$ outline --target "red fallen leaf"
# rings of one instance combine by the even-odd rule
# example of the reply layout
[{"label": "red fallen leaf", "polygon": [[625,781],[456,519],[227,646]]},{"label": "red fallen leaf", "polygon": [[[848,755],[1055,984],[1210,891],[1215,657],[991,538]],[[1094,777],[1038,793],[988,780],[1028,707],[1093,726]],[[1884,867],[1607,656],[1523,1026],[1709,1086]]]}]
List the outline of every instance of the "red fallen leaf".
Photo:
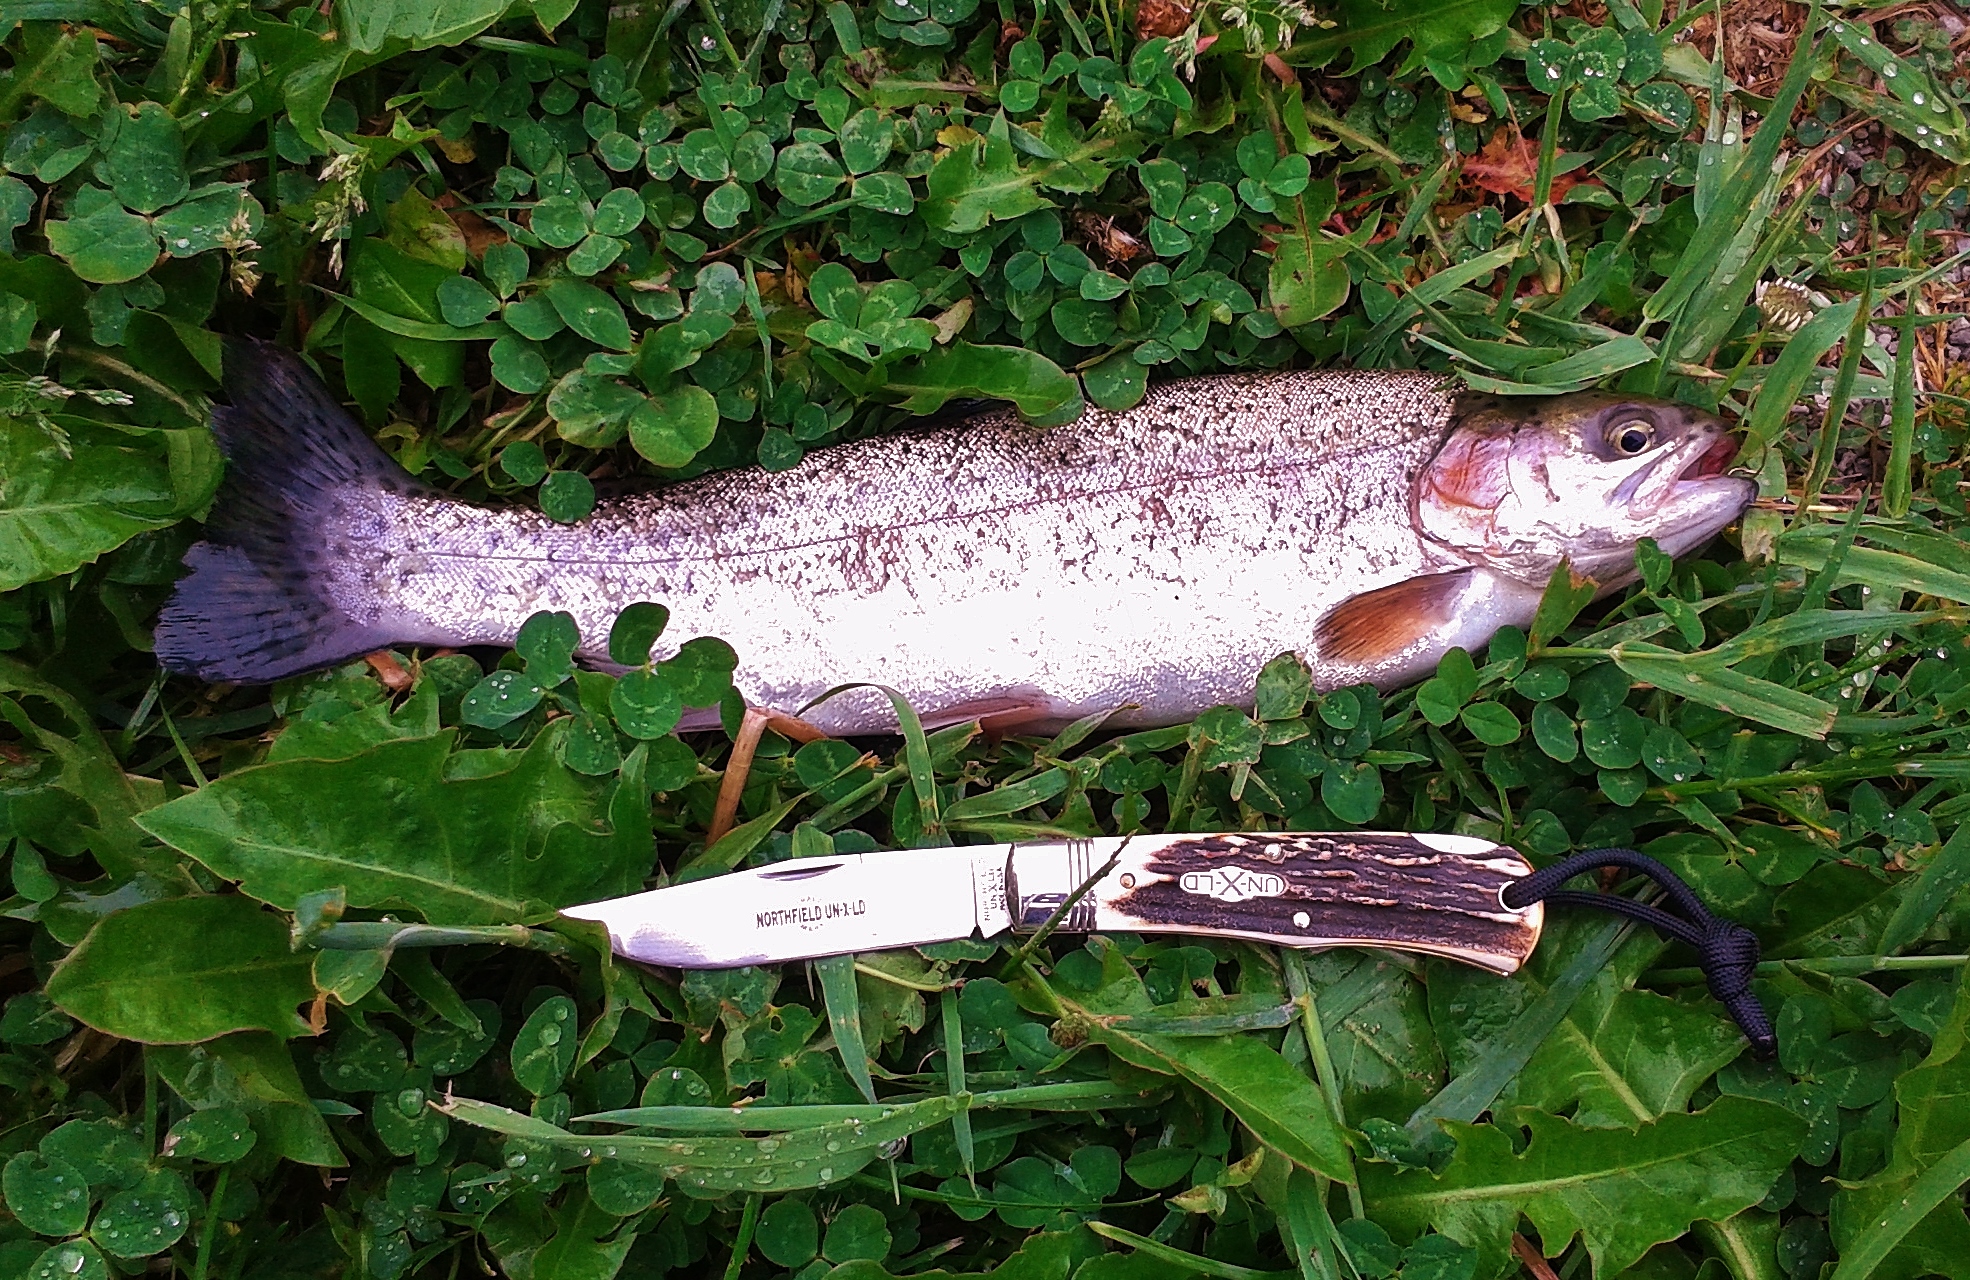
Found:
[{"label": "red fallen leaf", "polygon": [[[1483,190],[1514,197],[1528,204],[1532,203],[1538,164],[1538,150],[1511,126],[1503,126],[1495,131],[1478,156],[1466,159],[1462,166],[1463,175]],[[1554,175],[1551,188],[1551,199],[1557,203],[1570,188],[1583,181],[1568,174]]]}]

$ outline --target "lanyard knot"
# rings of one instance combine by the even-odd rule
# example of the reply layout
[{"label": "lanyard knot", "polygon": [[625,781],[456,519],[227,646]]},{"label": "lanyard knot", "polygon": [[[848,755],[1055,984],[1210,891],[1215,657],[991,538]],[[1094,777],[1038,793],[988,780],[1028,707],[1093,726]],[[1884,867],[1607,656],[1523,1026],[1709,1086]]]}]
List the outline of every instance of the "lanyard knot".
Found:
[{"label": "lanyard knot", "polygon": [[[1600,848],[1574,855],[1507,885],[1501,896],[1506,906],[1518,910],[1541,901],[1562,905],[1591,907],[1616,913],[1650,926],[1695,950],[1710,992],[1737,1023],[1759,1056],[1768,1058],[1776,1052],[1776,1037],[1767,1013],[1751,989],[1761,951],[1756,935],[1743,925],[1717,916],[1670,868],[1630,848]],[[1567,891],[1560,886],[1577,875],[1612,864],[1656,880],[1675,912],[1612,893]]]}]

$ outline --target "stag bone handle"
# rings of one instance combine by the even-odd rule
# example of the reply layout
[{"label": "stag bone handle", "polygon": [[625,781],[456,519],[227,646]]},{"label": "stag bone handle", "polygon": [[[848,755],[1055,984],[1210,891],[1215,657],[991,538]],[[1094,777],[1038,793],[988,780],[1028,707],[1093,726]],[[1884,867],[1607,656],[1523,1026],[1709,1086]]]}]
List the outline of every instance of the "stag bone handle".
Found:
[{"label": "stag bone handle", "polygon": [[1536,946],[1543,922],[1543,905],[1513,911],[1499,897],[1504,887],[1533,869],[1511,848],[1469,836],[1372,832],[1340,832],[1110,837],[1014,845],[1008,856],[1005,891],[1015,931],[1037,931],[1086,885],[1057,927],[1074,932],[1170,933],[1233,938],[1310,949],[1350,946],[1379,947],[1445,956],[1503,974],[1513,973]]}]

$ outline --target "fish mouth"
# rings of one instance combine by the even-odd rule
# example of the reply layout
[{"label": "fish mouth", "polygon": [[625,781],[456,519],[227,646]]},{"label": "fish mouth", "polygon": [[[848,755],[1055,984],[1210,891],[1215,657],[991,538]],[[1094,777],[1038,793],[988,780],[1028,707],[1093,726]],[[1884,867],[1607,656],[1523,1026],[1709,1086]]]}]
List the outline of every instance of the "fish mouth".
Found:
[{"label": "fish mouth", "polygon": [[1610,502],[1643,516],[1655,514],[1668,502],[1716,488],[1713,482],[1727,478],[1740,446],[1733,436],[1720,432],[1691,438],[1662,451],[1624,478],[1610,494]]},{"label": "fish mouth", "polygon": [[1675,478],[1680,482],[1690,482],[1721,478],[1727,475],[1740,447],[1734,436],[1719,435],[1709,446],[1685,467]]}]

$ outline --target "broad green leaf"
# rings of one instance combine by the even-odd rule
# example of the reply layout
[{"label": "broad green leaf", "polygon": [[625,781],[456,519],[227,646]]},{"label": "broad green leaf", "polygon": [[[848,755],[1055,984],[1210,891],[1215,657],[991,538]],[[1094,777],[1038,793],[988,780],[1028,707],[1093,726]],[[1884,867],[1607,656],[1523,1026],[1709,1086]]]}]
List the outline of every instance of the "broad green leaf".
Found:
[{"label": "broad green leaf", "polygon": [[412,50],[459,44],[491,25],[510,7],[508,0],[345,0],[336,7],[349,47],[361,53],[376,53],[392,41],[405,41]]},{"label": "broad green leaf", "polygon": [[149,215],[185,199],[191,190],[185,163],[185,143],[178,122],[160,103],[142,103],[132,116],[124,117],[110,146],[95,170],[97,178],[110,188],[127,209]]},{"label": "broad green leaf", "polygon": [[441,206],[425,196],[414,186],[388,205],[385,211],[386,241],[410,257],[434,264],[449,272],[463,271],[469,262],[468,247],[462,231]]},{"label": "broad green leaf", "polygon": [[972,140],[958,146],[936,164],[927,178],[928,196],[918,207],[926,224],[938,231],[961,234],[979,231],[991,222],[1015,218],[1034,210],[1049,207],[1051,202],[1036,193],[1034,175],[1019,168],[1010,141],[990,137]]},{"label": "broad green leaf", "polygon": [[635,602],[623,608],[612,625],[608,645],[611,660],[623,666],[636,666],[647,662],[653,645],[668,624],[670,611],[663,605],[650,602]]},{"label": "broad green leaf", "polygon": [[1554,569],[1542,594],[1528,637],[1528,648],[1535,653],[1553,642],[1593,598],[1598,589],[1598,584],[1574,572],[1569,563],[1563,560]]},{"label": "broad green leaf", "polygon": [[1311,228],[1289,228],[1276,247],[1268,276],[1269,306],[1281,325],[1290,328],[1307,325],[1329,314],[1347,300],[1351,282],[1344,260],[1347,245],[1327,239]]},{"label": "broad green leaf", "polygon": [[[1430,1023],[1421,983],[1401,968],[1383,961],[1364,959],[1337,981],[1326,984],[1317,993],[1317,1005],[1347,1116],[1355,1125],[1371,1115],[1399,1123],[1443,1085],[1445,1065]],[[1337,952],[1329,959],[1310,960],[1310,964],[1338,963],[1355,953]]]},{"label": "broad green leaf", "polygon": [[29,348],[39,315],[36,305],[30,300],[10,294],[0,294],[0,354],[16,354]]},{"label": "broad green leaf", "polygon": [[106,1197],[91,1225],[91,1238],[107,1254],[118,1259],[136,1259],[165,1251],[184,1237],[189,1229],[193,1214],[192,1192],[178,1172],[169,1168],[149,1171],[136,1186]]},{"label": "broad green leaf", "polygon": [[566,196],[555,196],[541,201],[534,207],[529,222],[529,229],[545,244],[552,248],[567,249],[578,243],[588,231],[588,219],[577,200]]},{"label": "broad green leaf", "polygon": [[439,285],[438,300],[446,324],[465,329],[482,323],[499,308],[498,299],[478,281],[466,276],[457,276]]},{"label": "broad green leaf", "polygon": [[861,287],[850,270],[841,263],[825,263],[815,270],[808,282],[809,295],[816,308],[823,316],[854,328],[860,321],[862,302]]},{"label": "broad green leaf", "polygon": [[1760,1201],[1800,1148],[1805,1126],[1787,1108],[1747,1098],[1723,1097],[1696,1114],[1673,1113],[1634,1129],[1588,1130],[1533,1110],[1518,1113],[1531,1133],[1525,1150],[1515,1153],[1508,1133],[1493,1125],[1447,1124],[1457,1148],[1440,1175],[1371,1162],[1363,1166],[1363,1192],[1373,1218],[1403,1236],[1431,1227],[1478,1250],[1483,1272],[1498,1275],[1511,1256],[1511,1237],[1521,1212],[1531,1219],[1545,1248],[1556,1256],[1578,1235],[1601,1274],[1619,1274],[1656,1244],[1678,1238],[1698,1219],[1722,1220]]},{"label": "broad green leaf", "polygon": [[665,1181],[660,1171],[636,1168],[617,1161],[606,1159],[590,1167],[586,1180],[588,1195],[598,1209],[616,1218],[633,1216],[653,1206],[663,1193]]},{"label": "broad green leaf", "polygon": [[907,180],[902,175],[891,172],[879,172],[860,175],[853,182],[853,197],[857,203],[884,212],[899,215],[908,215],[915,207],[915,196]]},{"label": "broad green leaf", "polygon": [[545,692],[541,684],[525,672],[501,670],[492,673],[480,681],[461,698],[460,719],[462,723],[480,728],[499,729],[529,713],[540,704]]},{"label": "broad green leaf", "polygon": [[[1255,687],[1254,717],[1261,721],[1276,721],[1289,720],[1302,714],[1312,693],[1311,672],[1300,654],[1288,651],[1272,659],[1260,670]],[[1352,692],[1345,695],[1347,702],[1354,703]],[[1335,727],[1353,727],[1348,724]]]},{"label": "broad green leaf", "polygon": [[[492,374],[501,385],[523,394],[534,394],[545,388],[550,376],[550,367],[537,346],[509,333],[494,341],[489,351]],[[537,474],[531,482],[515,475],[523,483],[535,483],[541,477]],[[545,462],[543,457],[541,475],[545,474]]]},{"label": "broad green leaf", "polygon": [[1099,408],[1113,412],[1132,410],[1149,394],[1149,371],[1129,357],[1129,352],[1116,352],[1082,374],[1082,383],[1087,389],[1087,397]]},{"label": "broad green leaf", "polygon": [[576,775],[560,765],[554,753],[561,731],[550,729],[502,769],[447,778],[451,735],[387,743],[361,755],[335,762],[299,760],[240,770],[142,816],[141,826],[263,899],[290,909],[305,894],[342,885],[352,906],[396,906],[413,910],[432,924],[504,923],[545,918],[560,906],[634,891],[651,862],[648,809],[640,793],[642,757],[632,752],[619,782]]},{"label": "broad green leaf", "polygon": [[1297,43],[1294,52],[1312,66],[1323,66],[1343,50],[1353,50],[1351,72],[1381,61],[1399,42],[1410,40],[1419,54],[1444,61],[1454,60],[1472,41],[1501,29],[1516,10],[1509,0],[1448,0],[1420,8],[1389,9],[1373,0],[1344,0],[1338,11],[1338,24]]},{"label": "broad green leaf", "polygon": [[1260,1040],[1250,1036],[1178,1037],[1102,1028],[1097,1024],[1089,1036],[1131,1065],[1179,1077],[1205,1091],[1264,1143],[1304,1168],[1342,1182],[1352,1182],[1354,1175],[1346,1141],[1317,1085]]},{"label": "broad green leaf", "polygon": [[20,1274],[28,1280],[109,1280],[112,1274],[103,1255],[93,1243],[85,1239],[65,1242],[49,1247],[36,1258],[29,1249],[24,1255],[31,1259]]},{"label": "broad green leaf", "polygon": [[798,1268],[816,1257],[819,1251],[819,1226],[813,1210],[801,1200],[778,1199],[765,1209],[759,1220],[755,1241],[762,1255],[770,1262],[783,1267]]},{"label": "broad green leaf", "polygon": [[112,202],[65,221],[48,221],[44,227],[50,247],[66,261],[80,279],[97,284],[116,284],[133,280],[146,273],[161,255],[161,246],[149,220],[131,213]]},{"label": "broad green leaf", "polygon": [[549,393],[547,407],[561,437],[574,443],[594,448],[606,447],[621,438],[631,417],[645,402],[644,397],[633,387],[618,379],[595,376],[579,369],[564,376]]},{"label": "broad green leaf", "polygon": [[796,142],[780,151],[776,165],[776,175],[781,193],[796,205],[807,206],[816,205],[832,196],[847,177],[839,162],[825,148],[814,142]]},{"label": "broad green leaf", "polygon": [[881,1211],[867,1204],[853,1204],[845,1207],[829,1224],[821,1248],[822,1256],[832,1263],[841,1264],[859,1260],[879,1262],[888,1254],[892,1240],[891,1232]]},{"label": "broad green leaf", "polygon": [[906,407],[919,414],[930,413],[954,398],[975,397],[1009,400],[1029,419],[1052,421],[1081,404],[1079,384],[1042,354],[1014,347],[976,344],[958,341],[932,351],[912,366],[893,370],[887,385],[889,391],[907,393]]},{"label": "broad green leaf", "polygon": [[164,1149],[169,1155],[213,1163],[230,1163],[249,1154],[258,1138],[244,1110],[231,1106],[221,1106],[195,1112],[174,1124],[166,1135]]},{"label": "broad green leaf", "polygon": [[645,399],[630,415],[628,425],[629,442],[643,458],[661,467],[684,467],[713,441],[719,421],[718,402],[711,393],[696,385],[684,384]]},{"label": "broad green leaf", "polygon": [[[1566,1016],[1538,1048],[1506,1095],[1509,1101],[1568,1115],[1581,1127],[1635,1127],[1682,1109],[1702,1081],[1744,1051],[1742,1032],[1709,1001],[1680,1001],[1633,985],[1663,944],[1652,939],[1632,939],[1575,999]],[[1528,975],[1528,985],[1542,985]]]},{"label": "broad green leaf", "polygon": [[537,1097],[557,1091],[573,1063],[578,1043],[577,1011],[574,1002],[565,996],[555,996],[541,1002],[515,1034],[510,1051],[510,1063],[515,1081]]},{"label": "broad green leaf", "polygon": [[[26,23],[22,31],[21,50],[0,90],[0,119],[13,119],[23,101],[32,98],[44,100],[70,116],[80,118],[94,114],[102,99],[103,90],[95,75],[98,59],[98,44],[93,30],[67,26],[65,22],[42,21]],[[44,15],[74,21],[67,13]]]},{"label": "broad green leaf", "polygon": [[574,657],[581,639],[576,621],[572,614],[559,611],[545,611],[531,615],[523,624],[515,639],[514,648],[526,664],[527,674],[550,687],[561,685],[572,673]]},{"label": "broad green leaf", "polygon": [[[556,1232],[549,1241],[524,1259],[532,1275],[563,1280],[611,1280],[619,1274],[638,1237],[635,1231],[619,1231],[620,1220],[600,1208],[580,1187],[564,1197],[552,1214]],[[520,1256],[502,1256],[510,1275],[517,1272],[523,1260]]]},{"label": "broad green leaf", "polygon": [[31,420],[0,418],[0,472],[7,480],[0,492],[0,591],[64,574],[119,546],[137,532],[170,524],[202,505],[216,488],[220,473],[216,451],[204,431],[133,435],[90,426],[75,428],[64,440]]},{"label": "broad green leaf", "polygon": [[93,821],[81,820],[65,806],[57,807],[61,831],[43,831],[29,815],[28,796],[16,794],[11,805],[11,823],[21,835],[54,847],[71,842],[83,847],[113,876],[127,881],[141,873],[170,877],[175,869],[168,853],[147,840],[134,819],[145,806],[132,781],[82,705],[66,690],[44,680],[15,659],[0,654],[0,692],[12,696],[0,702],[0,717],[26,742],[45,754],[53,769],[43,764],[45,794],[71,797],[90,811]]},{"label": "broad green leaf", "polygon": [[596,286],[565,277],[554,281],[543,291],[563,320],[577,333],[600,346],[617,351],[629,351],[634,343],[622,308],[615,298]]},{"label": "broad green leaf", "polygon": [[25,1228],[41,1235],[61,1237],[80,1234],[88,1224],[92,1190],[82,1171],[63,1160],[23,1150],[10,1157],[0,1175],[0,1193],[4,1193],[6,1206]]},{"label": "broad green leaf", "polygon": [[634,190],[624,187],[615,187],[597,203],[592,222],[594,232],[608,236],[625,236],[642,224],[645,214],[644,203]]},{"label": "broad green leaf", "polygon": [[559,523],[572,523],[583,519],[593,511],[596,503],[596,493],[592,482],[579,471],[555,470],[549,472],[540,485],[538,495],[542,513]]},{"label": "broad green leaf", "polygon": [[286,1038],[308,1032],[295,1007],[314,996],[310,957],[290,950],[285,923],[244,897],[199,895],[143,904],[106,916],[58,966],[46,985],[50,1000],[85,1024],[117,1037],[155,1044],[189,1043],[244,1030],[265,1030]]},{"label": "broad green leaf", "polygon": [[537,484],[546,475],[548,467],[544,452],[538,444],[532,441],[519,441],[505,447],[499,454],[499,467],[513,480],[524,485]]},{"label": "broad green leaf", "polygon": [[1878,1280],[1911,1280],[1933,1272],[1946,1274],[1970,1254],[1970,1227],[1959,1200],[1947,1193],[1941,1202],[1918,1195],[1925,1177],[1947,1182],[1963,1178],[1950,1164],[1970,1139],[1970,985],[1959,979],[1954,1006],[1932,1039],[1928,1056],[1897,1079],[1894,1090],[1898,1116],[1889,1166],[1859,1184],[1839,1190],[1832,1201],[1832,1233],[1843,1257],[1866,1246],[1900,1209],[1922,1209],[1918,1222],[1893,1222],[1898,1233],[1885,1256],[1876,1248],[1871,1274]]}]

